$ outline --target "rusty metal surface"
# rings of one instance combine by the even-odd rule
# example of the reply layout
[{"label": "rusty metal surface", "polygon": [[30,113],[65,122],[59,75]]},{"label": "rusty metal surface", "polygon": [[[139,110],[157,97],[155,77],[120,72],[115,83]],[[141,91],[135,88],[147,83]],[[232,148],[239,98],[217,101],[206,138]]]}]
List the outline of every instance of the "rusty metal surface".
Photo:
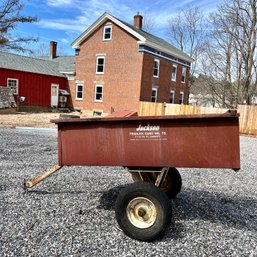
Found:
[{"label": "rusty metal surface", "polygon": [[143,117],[109,118],[52,120],[58,124],[58,149],[59,165],[113,166],[140,167],[179,167],[212,168],[227,168],[240,169],[239,140],[239,115],[234,113],[226,113],[224,114],[185,116],[165,116]]},{"label": "rusty metal surface", "polygon": [[126,117],[137,116],[137,111],[129,110],[122,110],[120,111],[114,112],[110,114],[107,116],[108,118],[119,117]]}]

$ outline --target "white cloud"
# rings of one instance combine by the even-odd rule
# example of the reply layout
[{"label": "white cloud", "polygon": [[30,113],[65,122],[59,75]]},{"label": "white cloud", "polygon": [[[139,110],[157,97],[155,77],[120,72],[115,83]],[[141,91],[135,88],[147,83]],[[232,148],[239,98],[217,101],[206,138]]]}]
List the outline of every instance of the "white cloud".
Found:
[{"label": "white cloud", "polygon": [[[173,0],[175,1],[161,0],[154,1],[146,0],[138,1],[116,0],[110,0],[106,1],[100,0],[45,0],[48,6],[51,6],[52,11],[56,14],[54,19],[42,19],[37,23],[40,27],[55,30],[63,31],[67,34],[71,31],[78,35],[85,30],[105,12],[107,12],[120,19],[131,24],[133,23],[133,17],[138,10],[142,15],[146,14],[154,19],[153,33],[161,37],[165,37],[165,32],[168,26],[168,21],[172,15],[176,15],[178,11],[181,11],[181,8],[186,8],[188,5],[201,6],[206,12],[208,8],[213,8],[214,4],[211,6],[206,4],[213,0]],[[62,10],[66,13],[68,18],[58,18],[58,12]],[[59,8],[57,13],[54,8]],[[221,1],[223,0],[217,0],[217,3]]]},{"label": "white cloud", "polygon": [[[169,10],[173,8],[174,5],[169,3],[169,1],[165,0],[161,0],[157,1],[158,8],[156,8],[156,3],[149,0],[146,0],[138,2],[121,0],[110,0],[106,1],[100,0],[89,0],[85,1],[81,0],[46,0],[46,3],[50,6],[54,8],[62,8],[67,11],[68,6],[72,7],[76,16],[73,20],[69,18],[70,19],[60,19],[56,18],[52,20],[48,19],[47,20],[41,19],[41,22],[39,22],[39,26],[46,28],[56,29],[61,30],[66,30],[71,29],[79,31],[83,31],[102,15],[105,11],[120,19],[129,23],[133,24],[133,17],[138,10],[141,13],[150,13],[156,20],[156,26],[161,26],[161,27],[166,25],[166,18],[173,12]],[[193,1],[191,0],[185,0],[188,1]]]},{"label": "white cloud", "polygon": [[62,37],[61,42],[65,44],[69,44],[70,42],[65,38],[63,38]]},{"label": "white cloud", "polygon": [[52,6],[61,7],[73,4],[74,1],[72,0],[47,0],[47,5]]},{"label": "white cloud", "polygon": [[61,30],[66,31],[70,30],[83,32],[85,30],[105,12],[107,12],[123,20],[128,22],[132,21],[133,17],[135,13],[128,4],[123,4],[117,0],[109,0],[108,2],[104,2],[101,0],[90,0],[86,1],[76,0],[47,0],[47,4],[50,6],[53,6],[53,8],[63,8],[67,12],[67,5],[72,6],[76,15],[72,20],[72,18],[66,19],[64,18],[60,19],[56,18],[52,19],[41,19],[38,23],[39,27]]},{"label": "white cloud", "polygon": [[79,18],[74,20],[68,19],[60,19],[44,20],[40,20],[38,23],[39,26],[43,28],[54,29],[54,30],[73,31],[83,31],[86,29],[82,22],[81,22]]}]

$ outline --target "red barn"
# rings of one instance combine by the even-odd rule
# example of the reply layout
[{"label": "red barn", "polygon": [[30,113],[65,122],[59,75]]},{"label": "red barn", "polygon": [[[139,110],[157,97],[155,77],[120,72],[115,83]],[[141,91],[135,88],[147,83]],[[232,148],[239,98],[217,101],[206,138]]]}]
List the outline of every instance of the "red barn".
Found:
[{"label": "red barn", "polygon": [[67,84],[67,76],[74,73],[74,57],[71,56],[61,57],[56,56],[56,43],[51,41],[51,51],[52,55],[50,57],[42,59],[23,56],[8,53],[0,52],[0,86],[12,87],[16,101],[21,97],[25,97],[25,101],[21,104],[22,110],[47,110],[53,107],[58,107],[59,95],[60,90],[66,90]]}]

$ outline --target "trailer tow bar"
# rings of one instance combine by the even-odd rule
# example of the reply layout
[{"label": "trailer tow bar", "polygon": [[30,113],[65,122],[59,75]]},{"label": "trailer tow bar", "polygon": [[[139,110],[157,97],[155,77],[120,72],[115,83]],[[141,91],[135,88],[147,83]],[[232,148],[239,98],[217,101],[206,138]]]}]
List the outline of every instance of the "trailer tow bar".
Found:
[{"label": "trailer tow bar", "polygon": [[46,178],[48,177],[62,168],[64,166],[57,165],[52,166],[50,169],[49,169],[44,172],[36,177],[30,181],[24,181],[23,187],[25,191],[26,190],[33,187],[42,181]]}]

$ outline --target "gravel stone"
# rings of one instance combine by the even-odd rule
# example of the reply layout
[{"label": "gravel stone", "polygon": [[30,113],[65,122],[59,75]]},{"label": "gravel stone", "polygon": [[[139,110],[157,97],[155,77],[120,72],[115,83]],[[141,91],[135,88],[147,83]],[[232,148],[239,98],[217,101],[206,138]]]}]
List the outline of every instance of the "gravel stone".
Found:
[{"label": "gravel stone", "polygon": [[139,242],[129,238],[119,228],[115,219],[114,203],[119,192],[125,185],[133,182],[130,176],[122,167],[85,167],[75,166],[65,167],[26,193],[22,186],[24,181],[34,177],[57,163],[57,133],[34,131],[23,131],[7,128],[0,128],[0,256],[105,256],[121,257],[144,256],[240,256],[257,256],[257,138],[240,137],[241,149],[241,170],[237,173],[231,170],[215,169],[180,169],[183,182],[182,192],[175,199],[170,201],[173,208],[173,219],[162,238],[150,243]]}]

